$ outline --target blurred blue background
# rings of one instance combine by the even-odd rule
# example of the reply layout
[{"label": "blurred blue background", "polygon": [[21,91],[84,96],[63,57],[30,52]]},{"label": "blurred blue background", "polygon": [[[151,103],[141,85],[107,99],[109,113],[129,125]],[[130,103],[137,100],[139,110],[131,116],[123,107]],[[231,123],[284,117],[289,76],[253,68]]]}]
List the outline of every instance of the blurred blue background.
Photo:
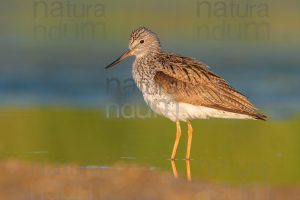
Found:
[{"label": "blurred blue background", "polygon": [[118,78],[121,89],[126,85],[126,80],[131,78],[131,65],[133,58],[113,70],[107,71],[103,68],[118,56],[127,48],[128,38],[132,30],[141,25],[148,27],[159,34],[164,50],[172,51],[199,59],[209,65],[213,71],[222,76],[232,85],[244,93],[270,116],[277,118],[285,118],[290,117],[298,113],[300,109],[300,92],[299,88],[300,68],[299,52],[300,48],[299,1],[293,1],[244,1],[171,1],[167,2],[153,1],[139,3],[133,0],[127,2],[117,1],[21,1],[12,0],[1,4],[0,61],[0,106],[25,106],[46,105],[83,106],[102,107],[113,101],[131,101],[137,99],[142,100],[138,91],[134,90],[123,92],[109,84],[109,79]]}]

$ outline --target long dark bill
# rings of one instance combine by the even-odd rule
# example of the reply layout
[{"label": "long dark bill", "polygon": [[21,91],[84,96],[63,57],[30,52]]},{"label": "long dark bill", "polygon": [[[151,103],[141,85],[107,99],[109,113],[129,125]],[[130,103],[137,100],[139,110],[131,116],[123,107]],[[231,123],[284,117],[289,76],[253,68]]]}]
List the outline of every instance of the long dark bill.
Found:
[{"label": "long dark bill", "polygon": [[125,59],[131,56],[131,50],[129,50],[127,51],[114,61],[112,63],[105,67],[105,69],[107,69],[119,63]]}]

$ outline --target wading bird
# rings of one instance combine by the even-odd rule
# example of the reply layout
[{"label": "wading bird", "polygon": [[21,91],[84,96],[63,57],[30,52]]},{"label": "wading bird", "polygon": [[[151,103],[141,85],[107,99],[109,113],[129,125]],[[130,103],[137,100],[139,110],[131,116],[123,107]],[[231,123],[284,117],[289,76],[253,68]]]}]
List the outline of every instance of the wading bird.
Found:
[{"label": "wading bird", "polygon": [[190,159],[190,155],[193,129],[190,120],[195,119],[221,118],[234,119],[254,119],[265,120],[266,116],[258,112],[256,107],[242,94],[232,87],[222,78],[211,71],[207,65],[192,58],[168,52],[162,50],[158,36],[146,27],[139,27],[131,33],[129,41],[129,50],[122,55],[105,68],[109,68],[117,64],[123,60],[133,55],[136,57],[133,66],[132,73],[137,86],[143,94],[144,99],[153,111],[168,118],[176,123],[177,130],[176,137],[171,156],[171,160],[174,160],[181,134],[180,121],[188,122],[188,141],[186,155],[186,159]]}]

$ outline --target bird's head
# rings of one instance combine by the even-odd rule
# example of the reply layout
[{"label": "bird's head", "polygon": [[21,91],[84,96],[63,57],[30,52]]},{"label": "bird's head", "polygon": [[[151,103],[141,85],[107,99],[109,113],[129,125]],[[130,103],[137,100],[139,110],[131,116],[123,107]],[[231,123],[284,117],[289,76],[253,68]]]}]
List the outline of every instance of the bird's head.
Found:
[{"label": "bird's head", "polygon": [[140,27],[132,32],[132,33],[129,40],[129,48],[131,52],[131,54],[137,56],[137,57],[142,56],[148,53],[158,51],[160,50],[160,42],[156,34],[147,28],[143,27]]},{"label": "bird's head", "polygon": [[156,34],[149,29],[144,27],[139,27],[131,33],[129,40],[129,50],[127,51],[123,54],[117,59],[105,68],[107,68],[111,67],[117,64],[123,60],[133,55],[137,57],[140,57],[148,54],[151,53],[159,52],[161,48],[159,39],[158,38]]}]

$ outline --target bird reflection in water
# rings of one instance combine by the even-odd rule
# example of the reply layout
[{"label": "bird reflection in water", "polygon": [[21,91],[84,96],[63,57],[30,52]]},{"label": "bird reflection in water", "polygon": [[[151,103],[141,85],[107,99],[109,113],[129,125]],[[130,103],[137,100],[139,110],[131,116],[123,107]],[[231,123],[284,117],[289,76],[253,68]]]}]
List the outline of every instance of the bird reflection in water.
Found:
[{"label": "bird reflection in water", "polygon": [[[188,181],[189,181],[193,180],[191,178],[190,161],[190,160],[185,160],[186,164],[186,176]],[[173,160],[171,160],[171,164],[173,175],[175,178],[178,178],[178,174],[175,161]]]}]

